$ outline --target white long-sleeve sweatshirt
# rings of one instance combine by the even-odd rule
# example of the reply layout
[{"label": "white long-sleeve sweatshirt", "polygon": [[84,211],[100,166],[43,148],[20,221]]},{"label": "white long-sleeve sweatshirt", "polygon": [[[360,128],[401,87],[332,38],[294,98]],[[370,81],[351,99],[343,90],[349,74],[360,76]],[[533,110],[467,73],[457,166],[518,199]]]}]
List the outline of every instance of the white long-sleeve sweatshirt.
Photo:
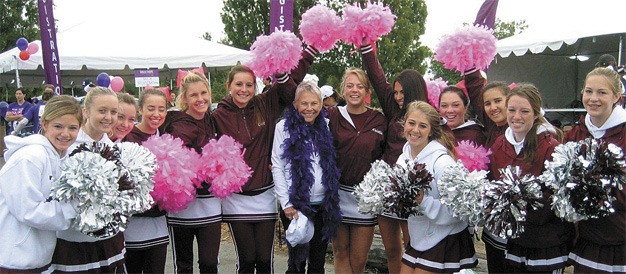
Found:
[{"label": "white long-sleeve sweatshirt", "polygon": [[434,178],[430,184],[431,190],[426,191],[420,206],[420,210],[424,214],[420,216],[413,215],[408,218],[408,222],[409,234],[411,239],[410,243],[413,248],[419,251],[424,251],[433,247],[447,236],[458,233],[467,228],[468,223],[456,217],[453,217],[449,208],[441,203],[437,184],[446,168],[447,168],[455,163],[454,159],[449,155],[447,150],[443,145],[436,141],[430,141],[424,148],[414,159],[411,155],[411,146],[407,143],[404,145],[402,153],[396,163],[402,165],[409,163],[424,163],[426,168]]},{"label": "white long-sleeve sweatshirt", "polygon": [[52,180],[60,177],[60,167],[61,159],[66,155],[60,155],[45,136],[38,134],[24,137],[8,136],[4,139],[8,148],[4,155],[6,162],[0,171],[0,267],[10,269],[23,270],[40,268],[45,266],[51,261],[56,243],[56,230],[63,230],[68,228],[77,211],[69,204],[55,201],[45,202],[50,193]]}]

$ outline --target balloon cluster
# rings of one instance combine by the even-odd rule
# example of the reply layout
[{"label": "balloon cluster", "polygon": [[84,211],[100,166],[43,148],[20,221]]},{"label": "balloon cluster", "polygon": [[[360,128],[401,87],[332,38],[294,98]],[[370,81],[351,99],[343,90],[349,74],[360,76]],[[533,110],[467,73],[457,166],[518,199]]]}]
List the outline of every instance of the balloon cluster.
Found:
[{"label": "balloon cluster", "polygon": [[124,85],[124,79],[118,76],[109,76],[107,73],[103,72],[97,76],[96,81],[97,86],[105,87],[109,88],[115,92],[119,92],[123,89]]},{"label": "balloon cluster", "polygon": [[20,51],[19,58],[24,61],[27,61],[30,57],[32,55],[38,52],[39,48],[39,45],[35,43],[29,43],[27,39],[23,37],[21,37],[17,39],[16,44],[17,47]]}]

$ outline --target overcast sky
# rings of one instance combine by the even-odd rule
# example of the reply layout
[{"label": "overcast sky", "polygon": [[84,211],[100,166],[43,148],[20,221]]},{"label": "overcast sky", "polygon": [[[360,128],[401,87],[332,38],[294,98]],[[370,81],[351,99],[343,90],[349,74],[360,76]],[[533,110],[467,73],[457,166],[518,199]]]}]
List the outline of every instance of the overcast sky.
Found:
[{"label": "overcast sky", "polygon": [[[173,42],[171,38],[179,36],[201,37],[204,32],[210,32],[216,42],[224,36],[223,25],[219,15],[223,6],[222,0],[105,0],[55,0],[55,15],[60,33],[64,32],[86,37],[97,37],[113,41],[143,43],[151,40]],[[525,19],[530,28],[555,29],[559,27],[573,27],[573,23],[583,23],[587,20],[602,20],[602,16],[611,16],[607,11],[614,11],[616,16],[623,16],[626,24],[626,16],[616,14],[626,10],[626,0],[596,0],[592,1],[570,0],[500,0],[496,17],[506,21]],[[426,34],[422,36],[421,42],[427,46],[434,47],[442,35],[449,33],[466,22],[472,23],[483,0],[426,0],[428,11]]]}]

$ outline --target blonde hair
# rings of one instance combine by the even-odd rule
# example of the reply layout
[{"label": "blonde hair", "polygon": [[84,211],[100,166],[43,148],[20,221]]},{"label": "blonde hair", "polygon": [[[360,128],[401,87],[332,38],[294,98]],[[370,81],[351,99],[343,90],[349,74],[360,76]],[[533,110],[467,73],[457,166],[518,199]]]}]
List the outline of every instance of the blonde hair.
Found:
[{"label": "blonde hair", "polygon": [[351,75],[355,75],[360,83],[364,85],[365,89],[369,92],[371,92],[371,84],[364,70],[357,68],[352,67],[347,69],[346,70],[342,78],[341,87],[341,95],[342,97],[345,92],[345,85],[347,78]]},{"label": "blonde hair", "polygon": [[136,109],[137,104],[134,96],[124,92],[119,92],[121,93],[117,93],[117,97],[119,102],[122,103],[124,103],[135,106]]},{"label": "blonde hair", "polygon": [[[197,72],[189,72],[182,80],[179,94],[176,98],[176,105],[184,112],[188,110],[189,106],[184,100],[190,84],[200,82],[204,84],[211,95],[211,89],[207,78],[203,75]],[[211,101],[208,103],[211,104]],[[166,100],[167,103],[167,97]]]},{"label": "blonde hair", "polygon": [[89,109],[93,103],[94,99],[99,96],[115,96],[117,99],[117,95],[111,90],[107,88],[98,86],[90,89],[84,99],[84,108]]},{"label": "blonde hair", "polygon": [[449,152],[454,158],[456,156],[455,145],[455,139],[451,132],[445,128],[441,123],[442,119],[440,114],[433,106],[426,102],[422,101],[414,101],[409,104],[406,108],[406,112],[402,122],[403,126],[408,117],[416,111],[419,111],[424,114],[431,127],[431,134],[428,138],[429,142],[435,140],[442,144]]},{"label": "blonde hair", "polygon": [[[43,115],[40,117],[41,124],[47,123],[53,120],[68,114],[74,116],[77,120],[80,126],[82,119],[82,112],[80,106],[74,97],[66,95],[59,95],[51,98],[46,104]],[[41,129],[42,133],[46,133],[43,127]]]},{"label": "blonde hair", "polygon": [[[614,95],[620,97],[622,89],[622,84],[619,78],[619,74],[613,70],[609,68],[599,67],[594,69],[588,73],[585,79],[585,84],[591,76],[599,76],[604,77],[607,81]],[[584,92],[584,86],[583,89],[581,92]]]}]

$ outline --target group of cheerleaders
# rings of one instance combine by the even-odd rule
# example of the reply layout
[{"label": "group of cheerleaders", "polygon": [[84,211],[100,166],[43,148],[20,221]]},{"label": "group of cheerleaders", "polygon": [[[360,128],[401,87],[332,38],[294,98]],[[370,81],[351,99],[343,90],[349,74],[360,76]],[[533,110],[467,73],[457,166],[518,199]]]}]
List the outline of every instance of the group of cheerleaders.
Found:
[{"label": "group of cheerleaders", "polygon": [[[177,273],[194,273],[193,243],[196,239],[200,273],[217,273],[222,221],[227,223],[237,252],[237,272],[242,273],[272,273],[275,226],[280,213],[285,223],[302,213],[314,221],[315,231],[308,255],[308,273],[324,272],[325,252],[328,243],[332,242],[334,268],[336,273],[363,273],[373,239],[374,227],[378,224],[387,256],[389,273],[455,272],[478,264],[468,223],[452,215],[446,206],[440,202],[437,184],[444,170],[455,162],[457,141],[469,140],[492,149],[489,179],[500,179],[499,169],[508,165],[519,166],[524,174],[540,175],[558,143],[589,138],[603,139],[626,150],[626,112],[617,104],[621,91],[619,76],[608,68],[596,68],[587,75],[581,98],[587,113],[564,135],[542,117],[540,92],[531,84],[519,84],[512,89],[500,82],[487,83],[478,70],[466,71],[464,77],[467,93],[453,85],[441,91],[438,110],[429,104],[425,81],[416,70],[405,70],[389,83],[371,45],[360,47],[364,69],[349,68],[342,77],[341,89],[347,106],[324,108],[319,88],[303,80],[318,51],[311,47],[306,48],[297,68],[287,74],[282,74],[266,93],[256,94],[255,74],[241,64],[231,70],[225,85],[230,94],[221,100],[216,110],[211,112],[211,88],[202,74],[189,73],[182,81],[176,104],[178,111],[167,111],[167,98],[161,91],[149,89],[140,94],[138,105],[132,96],[97,87],[90,90],[81,108],[72,97],[60,95],[50,100],[42,117],[42,133],[23,138],[7,136],[6,163],[0,172],[0,272],[99,272],[164,273],[168,243],[172,244],[174,268]],[[143,213],[131,216],[126,230],[108,238],[95,238],[67,228],[76,213],[75,204],[47,200],[52,179],[59,176],[59,162],[80,143],[99,142],[111,145],[120,141],[141,143],[154,134],[172,134],[198,152],[212,139],[225,135],[233,137],[245,148],[244,159],[254,172],[241,191],[222,200],[212,195],[207,188],[197,189],[196,197],[186,209],[176,213],[167,213],[155,207]],[[554,215],[544,195],[544,208],[528,211],[526,229],[517,239],[500,239],[485,228],[482,235],[486,248],[489,273],[513,273],[526,272],[559,273],[568,265],[574,265],[574,273],[603,272],[626,272],[626,215],[625,190],[614,190],[616,212],[607,217],[572,223],[565,222]],[[423,163],[434,178],[430,190],[415,197],[422,213],[404,220],[390,213],[376,216],[359,213],[353,191],[377,158],[390,164]],[[289,272],[305,272],[306,260],[302,264],[293,258],[301,250],[290,246]],[[379,99],[382,113],[367,106],[365,100],[374,91]],[[294,151],[308,154],[307,161],[299,161]],[[294,174],[300,166],[306,166],[302,174]],[[477,120],[468,119],[470,108]]]}]

